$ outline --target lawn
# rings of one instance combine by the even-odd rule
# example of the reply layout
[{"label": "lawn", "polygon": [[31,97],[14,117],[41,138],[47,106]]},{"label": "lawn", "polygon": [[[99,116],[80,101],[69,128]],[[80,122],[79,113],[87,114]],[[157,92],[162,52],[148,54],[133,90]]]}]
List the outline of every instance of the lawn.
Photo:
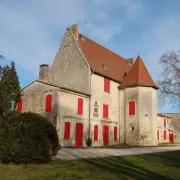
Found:
[{"label": "lawn", "polygon": [[56,160],[52,161],[49,165],[30,165],[26,166],[20,165],[8,165],[0,164],[0,180],[72,180],[80,179],[87,180],[119,180],[123,179],[150,180],[160,180],[173,179],[177,180],[180,179],[180,151],[171,151],[173,152],[158,153],[141,155],[127,156],[116,157],[100,158],[85,160],[76,160],[72,161]]}]

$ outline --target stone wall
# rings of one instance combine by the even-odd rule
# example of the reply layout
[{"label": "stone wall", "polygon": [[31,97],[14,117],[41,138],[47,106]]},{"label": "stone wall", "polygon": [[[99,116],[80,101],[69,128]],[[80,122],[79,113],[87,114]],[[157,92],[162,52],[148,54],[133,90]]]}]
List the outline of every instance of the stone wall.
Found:
[{"label": "stone wall", "polygon": [[59,86],[65,87],[86,93],[89,93],[89,79],[90,69],[87,64],[85,60],[83,58],[77,46],[77,44],[75,38],[72,33],[71,29],[69,28],[66,33],[62,42],[59,50],[50,69],[50,83]]},{"label": "stone wall", "polygon": [[[113,81],[110,81],[110,93],[104,92],[104,77],[95,74],[91,74],[91,95],[92,93],[91,102],[91,137],[94,138],[94,125],[98,125],[98,141],[93,141],[93,146],[103,146],[103,127],[104,125],[108,125],[109,129],[109,143],[110,145],[114,145],[119,143],[119,100],[118,95],[119,97],[118,86],[119,84]],[[107,119],[103,117],[103,104],[107,104],[109,107],[109,116]],[[117,127],[118,131],[118,141],[114,141],[114,127]],[[97,107],[98,109],[98,113],[95,113],[94,109]]]},{"label": "stone wall", "polygon": [[[56,127],[57,116],[59,108],[58,107],[57,96],[57,92],[59,88],[52,86],[36,81],[34,82],[24,89],[23,89],[22,93],[23,107],[22,111],[25,112],[32,112],[37,113],[45,117],[47,117]],[[45,107],[46,97],[48,94],[52,95],[52,112],[45,112]]]},{"label": "stone wall", "polygon": [[[60,108],[60,113],[59,113],[57,126],[59,138],[61,146],[68,146],[72,147],[75,146],[76,130],[76,123],[82,123],[83,125],[83,147],[86,147],[85,138],[89,137],[88,136],[89,124],[89,97],[79,94],[71,92],[68,92],[58,91],[59,96]],[[64,126],[65,122],[70,122],[70,139],[65,140],[64,137]],[[78,100],[78,98],[82,98],[83,100],[83,114],[81,115],[77,114]]]},{"label": "stone wall", "polygon": [[[126,144],[141,146],[142,145],[148,146],[149,145],[157,145],[156,132],[156,100],[156,90],[150,87],[131,87],[133,88],[120,89],[120,127],[122,130],[124,126],[124,132],[121,133],[121,137],[120,138],[121,142],[125,143]],[[135,115],[129,115],[129,102],[131,101],[135,101]],[[143,137],[148,136],[145,138]]]}]

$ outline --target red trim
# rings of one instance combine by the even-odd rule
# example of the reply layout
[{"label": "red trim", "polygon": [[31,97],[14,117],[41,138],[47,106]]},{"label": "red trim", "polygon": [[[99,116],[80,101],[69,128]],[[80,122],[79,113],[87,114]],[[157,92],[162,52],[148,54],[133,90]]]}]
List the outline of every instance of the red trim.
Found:
[{"label": "red trim", "polygon": [[47,95],[46,98],[46,105],[45,112],[51,112],[52,100],[52,95]]},{"label": "red trim", "polygon": [[104,118],[108,118],[108,108],[109,110],[108,105],[104,105],[103,103],[103,116]]},{"label": "red trim", "polygon": [[104,92],[108,92],[109,94],[110,90],[110,80],[105,78],[104,79]]},{"label": "red trim", "polygon": [[130,101],[129,104],[129,115],[135,115],[135,101]]},{"label": "red trim", "polygon": [[78,107],[77,114],[83,114],[83,99],[82,98],[78,98]]},{"label": "red trim", "polygon": [[166,119],[164,119],[164,127],[166,127]]},{"label": "red trim", "polygon": [[17,110],[20,114],[22,111],[22,106],[23,102],[22,99],[19,99],[18,104]]},{"label": "red trim", "polygon": [[164,140],[166,140],[166,130],[164,130]]},{"label": "red trim", "polygon": [[157,138],[159,141],[159,130],[157,130]]},{"label": "red trim", "polygon": [[114,127],[114,140],[117,140],[117,127]]},{"label": "red trim", "polygon": [[64,129],[64,139],[70,139],[70,122],[65,122]]},{"label": "red trim", "polygon": [[94,141],[98,141],[98,125],[94,125]]}]

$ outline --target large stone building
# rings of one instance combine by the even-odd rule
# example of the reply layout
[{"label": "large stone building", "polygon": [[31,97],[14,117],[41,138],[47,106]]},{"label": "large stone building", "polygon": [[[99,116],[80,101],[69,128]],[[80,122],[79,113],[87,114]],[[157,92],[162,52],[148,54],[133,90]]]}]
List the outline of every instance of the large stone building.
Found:
[{"label": "large stone building", "polygon": [[119,144],[142,145],[142,140],[145,145],[158,145],[157,131],[156,92],[158,88],[152,79],[139,54],[136,59],[126,59],[116,54],[88,38],[79,32],[78,24],[68,27],[59,49],[51,66],[44,64],[40,66],[39,79],[33,82],[23,89],[22,93],[22,97],[18,105],[19,112],[27,112],[29,111],[38,113],[46,117],[56,126],[61,146],[65,146],[86,147],[85,138],[92,137],[92,146],[106,146]]}]

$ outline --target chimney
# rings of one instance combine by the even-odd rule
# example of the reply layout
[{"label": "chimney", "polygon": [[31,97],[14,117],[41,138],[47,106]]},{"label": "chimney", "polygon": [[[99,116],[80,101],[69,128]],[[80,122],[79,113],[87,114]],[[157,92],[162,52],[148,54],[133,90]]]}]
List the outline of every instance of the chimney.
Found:
[{"label": "chimney", "polygon": [[49,65],[45,64],[41,64],[43,65],[40,65],[39,72],[39,80],[48,82],[49,78]]},{"label": "chimney", "polygon": [[135,61],[135,59],[134,58],[131,58],[127,59],[127,60],[129,64],[129,65],[133,66],[133,65]]},{"label": "chimney", "polygon": [[71,26],[72,31],[77,41],[78,41],[79,31],[79,25],[77,24],[75,24]]}]

